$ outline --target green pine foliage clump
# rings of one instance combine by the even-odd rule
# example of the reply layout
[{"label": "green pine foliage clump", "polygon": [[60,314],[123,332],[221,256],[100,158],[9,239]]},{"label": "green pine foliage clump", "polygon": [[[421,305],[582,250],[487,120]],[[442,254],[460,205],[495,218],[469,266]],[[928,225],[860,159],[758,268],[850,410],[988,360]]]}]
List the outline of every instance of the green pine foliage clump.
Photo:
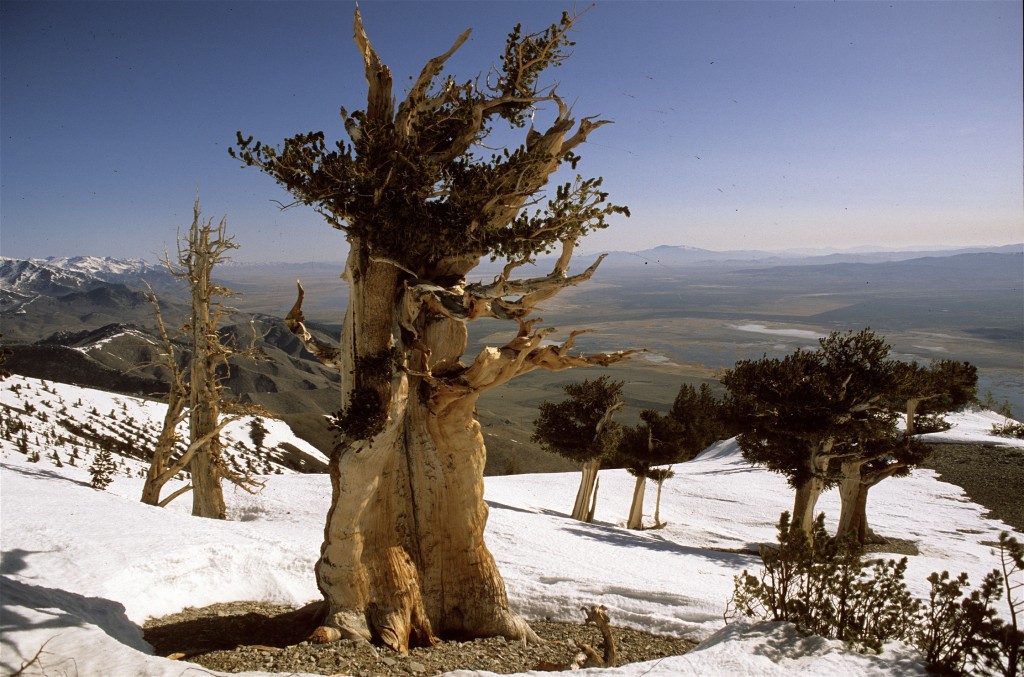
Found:
[{"label": "green pine foliage clump", "polygon": [[[747,571],[736,577],[733,595],[727,606],[727,620],[741,616],[794,623],[804,633],[843,640],[860,651],[879,651],[886,641],[901,640],[916,646],[924,655],[931,671],[941,675],[999,675],[1015,677],[1024,673],[1024,634],[1019,625],[1024,609],[1024,545],[1004,531],[999,537],[999,567],[985,576],[980,586],[972,592],[965,572],[952,579],[948,572],[932,573],[928,580],[932,587],[927,601],[913,599],[904,582],[906,559],[866,561],[856,541],[830,539],[824,529],[824,513],[817,517],[810,537],[791,523],[789,513],[783,513],[778,524],[778,547],[762,547],[763,568],[757,576]],[[998,616],[997,605],[1005,594],[1009,622]]]},{"label": "green pine foliage clump", "polygon": [[538,417],[534,422],[535,430],[531,439],[546,450],[578,463],[586,463],[595,459],[610,458],[616,451],[622,435],[622,427],[610,418],[611,414],[623,406],[622,389],[625,382],[612,380],[607,375],[593,379],[569,383],[562,387],[568,398],[558,403],[546,401],[541,403]]},{"label": "green pine foliage clump", "polygon": [[[230,156],[271,176],[301,203],[315,207],[352,242],[364,244],[376,257],[395,261],[402,269],[428,280],[438,261],[489,256],[520,261],[557,250],[562,243],[606,226],[606,218],[616,214],[629,215],[628,207],[610,204],[600,177],[572,179],[546,190],[547,178],[563,163],[574,170],[581,157],[573,149],[592,131],[608,121],[570,118],[571,108],[539,82],[544,71],[564,63],[573,50],[569,35],[579,15],[563,13],[559,22],[540,32],[526,35],[518,25],[509,35],[502,64],[488,78],[460,81],[442,72],[445,62],[470,36],[466,31],[447,53],[430,61],[399,103],[392,94],[392,77],[368,41],[357,9],[356,41],[363,53],[370,87],[366,110],[339,110],[350,142],[329,140],[323,131],[297,134],[275,147],[238,132]],[[495,129],[517,130],[529,128],[522,145],[503,148],[486,157],[475,151]],[[533,113],[545,103],[559,112],[546,131],[533,126]],[[529,211],[528,204],[537,204],[544,188],[548,206]]]}]

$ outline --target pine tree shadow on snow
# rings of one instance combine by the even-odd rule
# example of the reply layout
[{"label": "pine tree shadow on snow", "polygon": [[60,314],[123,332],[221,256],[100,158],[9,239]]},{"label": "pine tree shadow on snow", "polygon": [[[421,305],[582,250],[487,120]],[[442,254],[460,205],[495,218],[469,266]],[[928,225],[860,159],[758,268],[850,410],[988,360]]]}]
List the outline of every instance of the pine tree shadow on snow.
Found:
[{"label": "pine tree shadow on snow", "polygon": [[564,531],[574,535],[624,548],[643,548],[655,551],[701,557],[734,566],[758,559],[756,544],[747,544],[745,549],[735,552],[681,545],[662,536],[645,531],[624,530],[620,527],[579,523],[574,526],[564,528]]},{"label": "pine tree shadow on snow", "polygon": [[54,471],[31,468],[25,466],[3,463],[4,470],[24,475],[30,478],[37,479],[54,480],[66,482],[89,488],[91,488],[91,484],[88,482],[71,478]]},{"label": "pine tree shadow on snow", "polygon": [[10,675],[21,667],[14,663],[27,660],[32,656],[21,656],[11,637],[13,633],[21,631],[52,631],[52,635],[59,635],[64,629],[94,626],[121,643],[144,653],[151,653],[152,649],[143,639],[140,628],[127,618],[123,604],[98,597],[89,597],[59,589],[32,584],[14,577],[26,569],[28,556],[40,553],[16,549],[3,553],[0,563],[2,596],[0,603],[0,643],[4,657],[0,662],[0,671]]}]

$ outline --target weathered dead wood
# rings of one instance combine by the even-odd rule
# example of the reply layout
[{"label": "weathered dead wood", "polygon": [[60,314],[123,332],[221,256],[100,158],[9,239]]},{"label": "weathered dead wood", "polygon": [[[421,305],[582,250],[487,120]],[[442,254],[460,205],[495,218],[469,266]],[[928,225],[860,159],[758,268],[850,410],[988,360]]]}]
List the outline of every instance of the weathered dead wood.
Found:
[{"label": "weathered dead wood", "polygon": [[188,383],[186,371],[179,366],[175,348],[164,323],[159,301],[151,286],[147,283],[148,299],[153,308],[162,345],[162,351],[158,356],[155,364],[168,372],[169,382],[167,404],[158,438],[143,487],[141,502],[150,505],[164,506],[180,493],[176,493],[162,501],[159,497],[163,487],[181,468],[171,474],[173,456],[178,439],[177,426],[184,421],[187,415],[185,408],[188,398]]},{"label": "weathered dead wood", "polygon": [[302,308],[305,293],[300,281],[297,281],[297,298],[291,309],[285,318],[284,322],[286,326],[302,343],[304,347],[320,361],[327,366],[337,368],[341,367],[341,352],[338,348],[325,344],[312,335],[305,326],[305,320]]},{"label": "weathered dead wood", "polygon": [[585,623],[592,623],[597,626],[602,635],[603,641],[602,647],[603,655],[598,657],[592,649],[588,654],[588,661],[582,667],[615,667],[617,663],[617,652],[615,640],[612,632],[606,607],[602,605],[596,606],[582,608],[586,615]]}]

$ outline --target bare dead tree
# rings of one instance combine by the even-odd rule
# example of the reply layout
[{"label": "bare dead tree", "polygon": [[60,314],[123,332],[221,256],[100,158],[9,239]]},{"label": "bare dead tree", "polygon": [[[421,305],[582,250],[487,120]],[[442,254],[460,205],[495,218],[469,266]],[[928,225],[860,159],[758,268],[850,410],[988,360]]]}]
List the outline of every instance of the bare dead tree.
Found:
[{"label": "bare dead tree", "polygon": [[[188,401],[188,385],[187,370],[181,366],[175,347],[166,328],[158,298],[147,282],[149,300],[153,308],[161,343],[160,351],[154,363],[167,374],[168,384],[167,404],[160,431],[144,484],[141,502],[150,505],[158,506],[167,504],[161,502],[160,495],[166,483],[184,469],[188,463],[174,462],[174,454],[179,439],[177,428],[185,419],[187,415],[185,406]],[[176,491],[166,502],[181,494]]]},{"label": "bare dead tree", "polygon": [[[162,489],[169,481],[190,467],[193,458],[213,437],[219,435],[225,426],[250,413],[267,413],[240,409],[227,416],[220,416],[213,429],[196,438],[192,438],[181,453],[177,453],[182,441],[178,432],[178,426],[188,418],[189,411],[186,406],[190,401],[190,377],[191,359],[183,359],[179,354],[165,324],[157,296],[147,282],[149,300],[153,308],[160,340],[160,350],[155,361],[147,365],[161,368],[167,375],[168,383],[167,406],[144,484],[141,502],[155,506],[164,507],[176,498],[192,490],[194,485],[190,482],[161,500]],[[223,477],[249,493],[264,485],[250,475],[237,473],[224,466],[222,470]]]},{"label": "bare dead tree", "polygon": [[[228,235],[226,217],[215,227],[212,220],[202,220],[198,194],[194,203],[193,220],[188,233],[178,239],[177,256],[175,262],[165,255],[164,263],[173,275],[187,284],[190,292],[191,308],[189,319],[184,328],[192,352],[188,360],[187,385],[184,373],[175,372],[172,376],[176,409],[184,405],[186,392],[188,401],[189,445],[178,461],[156,474],[164,478],[174,468],[187,464],[193,498],[192,515],[225,520],[226,512],[221,480],[226,479],[251,492],[259,485],[251,478],[231,471],[224,460],[219,434],[235,417],[221,417],[222,395],[217,370],[220,365],[227,367],[227,359],[234,351],[220,340],[218,327],[222,320],[235,311],[225,305],[225,301],[236,296],[232,290],[214,283],[212,277],[213,267],[226,260],[226,253],[238,247]],[[168,407],[161,439],[173,438],[175,434],[169,427],[181,414]],[[171,346],[165,328],[162,332],[166,353]],[[163,502],[167,502],[189,488],[184,488]]]}]

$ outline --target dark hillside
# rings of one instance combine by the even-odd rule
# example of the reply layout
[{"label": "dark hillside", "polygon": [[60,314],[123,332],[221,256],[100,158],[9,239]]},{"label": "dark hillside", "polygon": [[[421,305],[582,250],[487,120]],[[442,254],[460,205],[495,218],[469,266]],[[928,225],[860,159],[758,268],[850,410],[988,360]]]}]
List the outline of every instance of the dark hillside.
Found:
[{"label": "dark hillside", "polygon": [[72,348],[59,345],[15,345],[5,365],[10,371],[29,377],[78,385],[113,392],[152,397],[162,397],[166,392],[166,386],[162,381],[109,368]]}]

